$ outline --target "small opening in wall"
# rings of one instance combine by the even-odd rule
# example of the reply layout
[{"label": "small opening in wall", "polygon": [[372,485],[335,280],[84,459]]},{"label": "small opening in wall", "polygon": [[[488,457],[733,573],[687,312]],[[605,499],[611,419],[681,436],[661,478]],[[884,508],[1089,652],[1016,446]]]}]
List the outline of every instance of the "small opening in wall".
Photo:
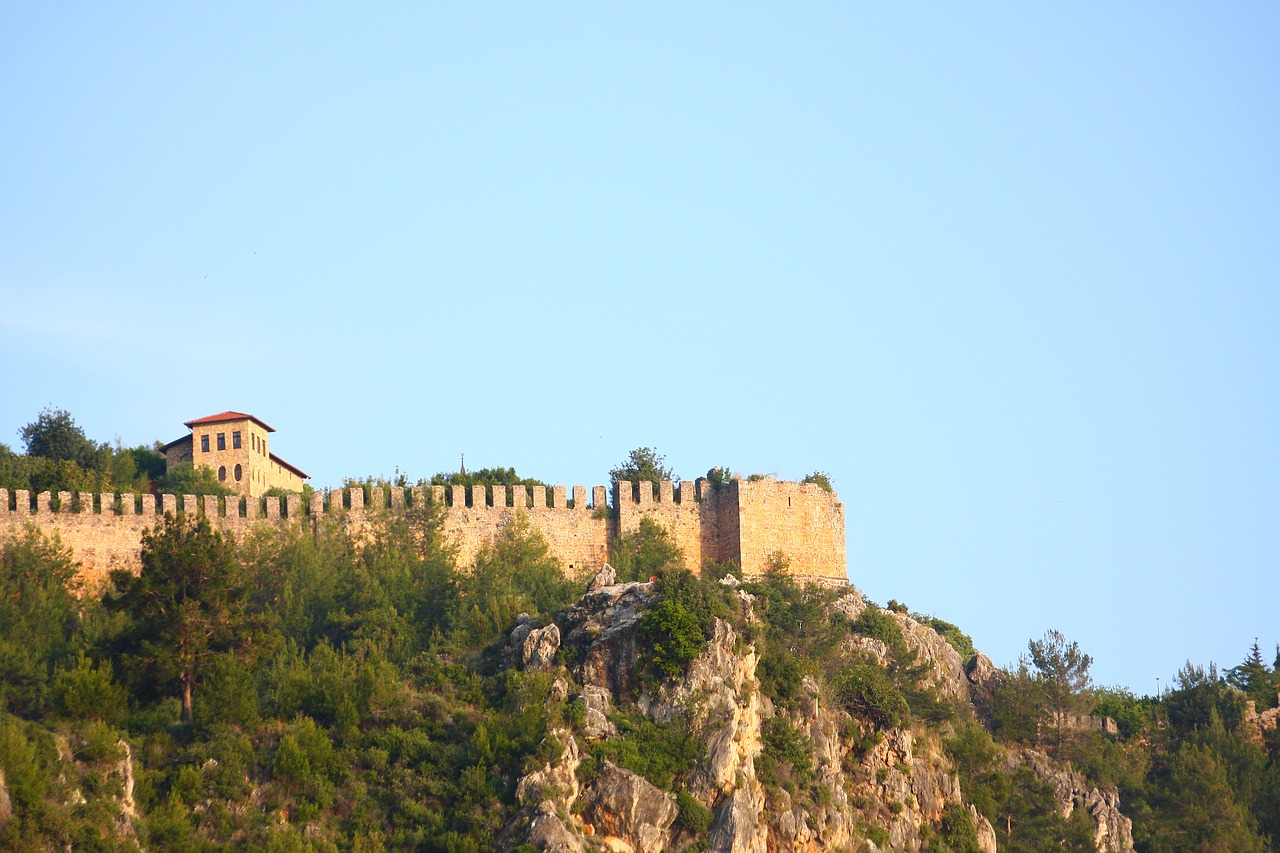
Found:
[{"label": "small opening in wall", "polygon": [[232,436],[232,441],[233,449],[240,449],[242,445],[241,431],[233,431]]},{"label": "small opening in wall", "polygon": [[226,477],[226,466],[220,466],[218,470],[218,479],[221,481],[225,481]]},{"label": "small opening in wall", "polygon": [[239,463],[234,466],[234,478],[238,483],[242,478],[242,467]]},{"label": "small opening in wall", "polygon": [[791,505],[791,498],[790,496],[787,498],[788,502],[788,506],[790,509]]},{"label": "small opening in wall", "polygon": [[210,449],[209,436],[207,435],[201,435],[201,451],[207,453]]},{"label": "small opening in wall", "polygon": [[226,449],[225,433],[217,433],[217,448],[220,452]]}]

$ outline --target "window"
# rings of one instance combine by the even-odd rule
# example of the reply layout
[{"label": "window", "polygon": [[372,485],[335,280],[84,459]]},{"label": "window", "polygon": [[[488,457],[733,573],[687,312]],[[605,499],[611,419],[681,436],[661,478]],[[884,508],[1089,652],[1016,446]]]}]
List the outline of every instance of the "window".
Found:
[{"label": "window", "polygon": [[242,477],[242,467],[240,464],[236,464],[234,468],[234,477],[235,481],[239,482]]},{"label": "window", "polygon": [[201,441],[201,451],[207,453],[210,449],[209,437],[207,434],[200,437]]},{"label": "window", "polygon": [[218,479],[221,481],[225,481],[226,477],[226,470],[225,466],[220,466],[218,470]]},{"label": "window", "polygon": [[220,452],[226,449],[225,433],[217,433],[217,448]]},{"label": "window", "polygon": [[233,431],[232,436],[232,443],[233,449],[240,449],[242,445],[241,436],[241,431]]}]

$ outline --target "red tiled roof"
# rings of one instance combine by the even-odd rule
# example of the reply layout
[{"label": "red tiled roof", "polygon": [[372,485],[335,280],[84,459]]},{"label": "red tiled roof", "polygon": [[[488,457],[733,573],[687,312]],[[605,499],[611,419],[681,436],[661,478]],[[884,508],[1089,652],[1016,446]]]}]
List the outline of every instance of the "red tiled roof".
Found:
[{"label": "red tiled roof", "polygon": [[289,463],[288,463],[273,453],[269,453],[269,458],[276,463],[299,476],[301,479],[310,479],[309,475]]},{"label": "red tiled roof", "polygon": [[274,429],[256,417],[250,414],[232,411],[226,411],[221,413],[200,418],[185,422],[184,425],[190,428],[196,425],[203,425],[242,420],[250,420],[258,424],[269,432],[274,432]]}]

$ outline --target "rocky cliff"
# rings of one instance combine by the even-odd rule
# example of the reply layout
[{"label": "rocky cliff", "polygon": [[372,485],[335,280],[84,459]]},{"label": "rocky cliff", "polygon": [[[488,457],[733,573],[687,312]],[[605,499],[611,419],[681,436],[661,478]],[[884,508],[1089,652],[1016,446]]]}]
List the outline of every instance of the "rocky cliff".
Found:
[{"label": "rocky cliff", "polygon": [[[773,701],[761,690],[754,598],[742,588],[730,593],[735,613],[714,619],[704,650],[676,677],[656,678],[646,670],[640,628],[643,615],[662,594],[654,583],[615,584],[606,570],[557,626],[518,625],[510,640],[511,660],[528,668],[552,665],[558,681],[581,709],[575,726],[553,731],[556,759],[522,777],[517,791],[522,810],[510,831],[508,843],[555,851],[647,851],[697,849],[735,853],[963,849],[997,852],[997,834],[968,800],[933,728],[908,724],[887,725],[835,701],[814,677],[804,677],[789,702]],[[662,727],[680,726],[695,738],[696,756],[665,790],[639,773],[598,757],[617,737],[619,723],[638,719]],[[1079,775],[1058,767],[1045,754],[1029,751],[1004,753],[1002,761],[1026,765],[1053,786],[1063,817],[1084,808],[1095,821],[1098,851],[1132,850],[1128,821],[1119,813],[1116,794],[1091,789]],[[892,614],[913,657],[922,686],[971,717],[974,685],[959,654],[936,632],[904,615]],[[853,635],[840,651],[850,659],[892,664],[889,646],[875,638]],[[851,591],[831,605],[832,619],[856,620],[868,605]],[[565,649],[553,648],[563,636]]]}]

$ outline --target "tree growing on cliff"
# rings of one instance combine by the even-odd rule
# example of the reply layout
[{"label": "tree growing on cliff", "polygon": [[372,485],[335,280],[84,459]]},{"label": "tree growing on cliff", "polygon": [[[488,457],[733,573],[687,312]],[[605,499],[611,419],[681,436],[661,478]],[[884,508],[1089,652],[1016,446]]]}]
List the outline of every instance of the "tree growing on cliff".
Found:
[{"label": "tree growing on cliff", "polygon": [[1093,659],[1083,652],[1076,641],[1068,642],[1061,632],[1050,629],[1041,640],[1030,640],[1028,645],[1031,661],[1037,672],[1048,708],[1053,718],[1057,744],[1061,747],[1069,716],[1080,711],[1087,702],[1086,692],[1092,683],[1089,671]]},{"label": "tree growing on cliff", "polygon": [[140,574],[135,577],[126,570],[113,571],[110,578],[115,591],[107,596],[106,605],[127,615],[130,622],[119,642],[123,669],[132,675],[137,685],[168,685],[176,689],[181,699],[183,722],[191,722],[193,693],[216,658],[233,654],[248,667],[270,651],[264,635],[265,615],[249,612],[250,584],[246,571],[238,564],[232,543],[203,518],[194,524],[167,514],[163,522],[143,536]]},{"label": "tree growing on cliff", "polygon": [[[1277,692],[1280,688],[1280,671],[1274,671],[1266,666],[1256,637],[1248,655],[1242,663],[1228,670],[1226,674],[1226,679],[1228,683],[1244,692],[1249,699],[1254,700],[1257,710],[1265,710],[1275,705],[1277,701]],[[1280,660],[1280,650],[1277,658]]]}]

